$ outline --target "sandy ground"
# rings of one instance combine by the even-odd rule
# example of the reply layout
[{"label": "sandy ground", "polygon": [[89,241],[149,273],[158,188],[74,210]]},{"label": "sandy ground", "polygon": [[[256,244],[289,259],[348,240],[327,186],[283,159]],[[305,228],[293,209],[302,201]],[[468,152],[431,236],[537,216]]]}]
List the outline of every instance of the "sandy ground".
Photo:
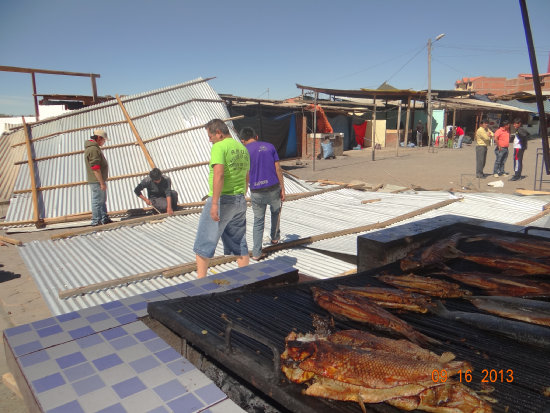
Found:
[{"label": "sandy ground", "polygon": [[[484,179],[475,179],[475,146],[468,145],[461,149],[433,148],[398,148],[389,148],[375,151],[375,161],[372,160],[372,151],[368,149],[347,152],[333,160],[286,160],[281,162],[284,169],[304,180],[327,180],[336,182],[353,183],[362,182],[373,188],[382,185],[389,185],[389,190],[396,190],[395,186],[431,190],[445,190],[502,193],[512,194],[519,188],[534,190],[534,174],[536,158],[536,148],[542,145],[537,141],[531,141],[524,158],[524,179],[510,183],[507,178],[495,178],[491,176]],[[0,330],[46,318],[51,314],[14,244],[0,245]],[[0,387],[0,412],[18,413],[27,411],[23,402],[19,399],[2,383]],[[57,229],[27,233],[6,234],[5,230],[0,230],[0,235],[26,242],[48,239],[52,235],[67,229]],[[495,156],[491,147],[488,152],[485,173],[492,173]],[[2,342],[0,353],[0,376],[9,372],[4,358],[4,347]],[[506,172],[511,172],[513,167],[511,155],[507,162]],[[486,184],[501,180],[503,187],[491,187]],[[550,181],[542,184],[542,190],[550,191]],[[6,207],[1,205],[0,216],[5,216]],[[550,179],[547,175],[543,175],[543,179]]]}]

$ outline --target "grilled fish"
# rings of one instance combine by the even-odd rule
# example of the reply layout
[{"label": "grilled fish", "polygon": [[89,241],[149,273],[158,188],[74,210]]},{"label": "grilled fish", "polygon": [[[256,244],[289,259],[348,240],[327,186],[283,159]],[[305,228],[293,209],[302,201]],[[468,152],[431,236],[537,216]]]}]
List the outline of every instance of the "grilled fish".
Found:
[{"label": "grilled fish", "polygon": [[377,277],[385,283],[406,291],[444,298],[456,298],[471,294],[469,291],[461,289],[458,284],[425,276],[420,276],[412,274],[399,276],[389,275],[382,275]]},{"label": "grilled fish", "polygon": [[550,274],[550,264],[545,264],[534,260],[524,259],[512,256],[508,257],[502,256],[477,255],[471,254],[465,254],[461,257],[466,260],[471,261],[486,267],[494,268],[505,274],[513,275],[516,276],[528,274]]},{"label": "grilled fish", "polygon": [[459,232],[449,237],[441,240],[440,240],[425,248],[416,249],[408,253],[407,256],[400,261],[400,266],[403,271],[412,271],[419,268],[430,268],[435,267],[439,268],[444,267],[444,263],[449,260],[459,256],[463,253],[456,248],[459,241],[465,236]]},{"label": "grilled fish", "polygon": [[446,319],[459,321],[466,324],[474,326],[478,328],[503,335],[522,343],[530,344],[538,347],[550,349],[550,328],[543,327],[517,321],[508,320],[490,315],[458,311],[450,311],[445,308],[441,302],[437,302],[437,304],[432,311],[439,316]]},{"label": "grilled fish", "polygon": [[405,322],[374,303],[363,297],[349,294],[336,290],[331,292],[320,289],[316,287],[311,287],[312,293],[315,302],[334,316],[342,316],[355,321],[369,324],[380,329],[384,329],[399,333],[414,342],[419,344],[428,343],[439,343],[438,341],[424,335],[415,330]]},{"label": "grilled fish", "polygon": [[483,273],[478,272],[470,273],[446,272],[448,273],[436,273],[439,275],[443,275],[465,284],[483,289],[490,295],[501,296],[528,297],[539,297],[550,296],[550,283],[546,283],[518,277],[506,277],[493,274]]},{"label": "grilled fish", "polygon": [[404,410],[410,411],[415,409],[428,411],[434,413],[491,413],[492,409],[490,405],[478,397],[476,393],[461,383],[446,383],[446,384],[429,388],[415,396],[409,397],[404,397],[388,400],[387,403]]},{"label": "grilled fish", "polygon": [[368,287],[356,287],[338,286],[339,290],[354,295],[366,297],[375,303],[385,308],[399,309],[422,313],[427,313],[430,302],[431,301],[429,297],[419,294],[408,292],[393,288],[385,288],[366,286]]},{"label": "grilled fish", "polygon": [[510,318],[536,324],[550,327],[550,303],[541,301],[531,300],[513,297],[504,297],[500,296],[490,297],[477,296],[468,298],[476,307],[483,310],[506,318]]},{"label": "grilled fish", "polygon": [[[448,352],[439,356],[404,340],[393,340],[374,336],[360,331],[353,330],[339,332],[326,337],[311,335],[299,335],[293,332],[287,336],[285,352],[281,356],[283,370],[290,380],[313,373],[312,384],[303,392],[307,395],[345,401],[354,401],[360,403],[378,403],[384,401],[400,407],[411,406],[433,412],[466,412],[486,413],[492,410],[474,410],[472,406],[485,406],[484,402],[466,388],[453,390],[449,389],[429,390],[429,389],[446,385],[432,381],[431,372],[444,369],[452,376],[458,374],[459,370],[471,369],[470,363],[453,360],[455,356]],[[453,405],[456,410],[436,410]],[[458,395],[469,395],[461,402]],[[349,338],[353,341],[353,345],[344,344]],[[293,373],[293,369],[304,373]],[[457,395],[449,397],[452,391]],[[369,348],[370,343],[374,343],[373,347]]]},{"label": "grilled fish", "polygon": [[538,239],[536,240],[526,239],[521,237],[505,236],[502,235],[496,236],[488,234],[480,234],[463,240],[466,242],[479,241],[486,241],[505,249],[511,252],[523,254],[533,258],[546,258],[550,257],[550,242]]}]

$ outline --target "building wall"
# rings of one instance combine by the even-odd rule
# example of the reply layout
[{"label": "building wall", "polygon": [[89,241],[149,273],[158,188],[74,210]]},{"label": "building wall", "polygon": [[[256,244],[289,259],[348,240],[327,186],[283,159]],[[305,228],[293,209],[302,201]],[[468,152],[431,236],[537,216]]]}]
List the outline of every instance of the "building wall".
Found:
[{"label": "building wall", "polygon": [[[485,95],[490,94],[495,96],[499,96],[524,91],[533,91],[534,87],[532,77],[531,75],[518,75],[518,77],[511,79],[507,79],[503,77],[487,77],[483,76],[472,78],[464,78],[455,82],[455,90],[469,90],[474,91],[479,94]],[[541,82],[541,89],[544,90],[550,91],[550,73],[540,74]]]}]

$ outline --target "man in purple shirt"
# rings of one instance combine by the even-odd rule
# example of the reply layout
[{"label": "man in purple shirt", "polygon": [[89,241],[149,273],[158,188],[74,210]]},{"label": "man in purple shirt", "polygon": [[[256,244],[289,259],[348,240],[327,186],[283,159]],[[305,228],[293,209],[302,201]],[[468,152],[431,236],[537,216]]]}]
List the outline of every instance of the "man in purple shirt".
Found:
[{"label": "man in purple shirt", "polygon": [[285,195],[284,182],[277,152],[272,144],[258,140],[258,137],[253,128],[246,127],[241,130],[240,135],[241,140],[246,147],[250,155],[250,178],[249,185],[254,216],[253,235],[253,244],[252,259],[259,260],[265,258],[266,254],[262,253],[262,245],[266,207],[270,205],[271,219],[271,244],[277,244],[280,239],[280,214]]}]

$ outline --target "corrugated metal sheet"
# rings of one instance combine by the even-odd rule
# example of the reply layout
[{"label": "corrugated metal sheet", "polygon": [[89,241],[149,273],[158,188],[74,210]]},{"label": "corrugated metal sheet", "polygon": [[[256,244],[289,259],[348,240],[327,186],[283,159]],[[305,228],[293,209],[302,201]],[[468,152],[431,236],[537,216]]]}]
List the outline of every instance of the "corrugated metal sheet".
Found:
[{"label": "corrugated metal sheet", "polygon": [[[175,133],[179,131],[203,125],[213,118],[229,118],[229,113],[217,93],[201,78],[182,84],[132,96],[121,99],[139,134],[156,166],[162,170],[190,166],[169,173],[180,196],[180,202],[199,202],[208,191],[208,168],[199,163],[209,162],[211,145],[205,130],[201,128]],[[116,177],[147,173],[151,168],[117,102],[106,102],[31,126],[32,139],[44,138],[32,141],[36,158],[45,158],[62,154],[68,155],[35,161],[36,179],[41,188],[87,181],[82,153],[84,142],[92,134],[94,126],[117,122],[117,124],[104,126],[110,139],[103,148],[109,164],[109,176]],[[65,188],[46,189],[40,192],[39,209],[42,219],[90,212],[90,198],[86,183]],[[143,175],[108,181],[108,211],[120,211],[143,206],[132,191]],[[32,197],[16,194],[6,216],[6,221],[12,222],[32,220]],[[18,166],[19,174],[13,185],[1,186],[8,196],[12,188],[17,191],[30,190],[32,184],[27,163]],[[25,161],[27,156],[23,146],[19,146],[12,154],[18,156],[13,161]],[[20,131],[10,137],[10,141],[24,142],[24,134]],[[233,137],[237,139],[232,123],[228,122]],[[168,134],[172,135],[147,142],[147,141]]]},{"label": "corrugated metal sheet", "polygon": [[16,179],[19,172],[20,166],[14,164],[24,156],[26,156],[26,147],[20,146],[13,148],[11,146],[20,141],[23,131],[21,130],[8,135],[6,134],[0,134],[0,202],[8,201],[13,191]]},{"label": "corrugated metal sheet", "polygon": [[[425,219],[449,216],[464,220],[469,218],[494,223],[512,225],[535,216],[539,213],[547,202],[545,199],[502,194],[478,193],[472,194],[466,193],[461,195],[461,201],[424,213],[420,216],[404,220],[386,228],[392,228]],[[356,238],[358,234],[317,241],[307,246],[314,249],[352,255],[357,254],[357,245]],[[403,203],[402,195],[409,197],[409,194],[387,194],[375,193],[381,197],[390,197],[391,202]],[[420,192],[415,195],[431,197],[437,202],[441,202],[441,193],[435,192]],[[550,228],[550,221],[546,219],[540,219],[528,225],[540,226]],[[426,230],[419,227],[418,232]],[[377,204],[367,204],[372,207]],[[364,233],[380,231],[375,230]],[[423,204],[419,203],[418,207]]]},{"label": "corrugated metal sheet", "polygon": [[[192,251],[200,214],[173,216],[162,220],[59,240],[32,242],[18,248],[52,311],[56,314],[150,291],[194,278],[196,274],[192,273],[171,279],[155,278],[63,300],[57,299],[60,291],[195,261]],[[455,197],[447,192],[413,192],[397,194],[366,192],[343,189],[285,203],[281,217],[281,235],[285,241],[382,222]],[[540,213],[546,201],[536,198],[494,194],[461,194],[460,201],[389,226],[391,228],[433,217],[444,222],[446,217],[461,219],[476,218],[491,224],[512,224]],[[296,260],[295,267],[305,274],[319,278],[333,277],[354,268],[353,264],[331,258],[315,250],[325,250],[351,255],[356,255],[356,234],[316,242],[310,245],[313,250],[298,248],[273,253],[272,257],[290,257]],[[251,250],[253,213],[250,207],[247,212],[247,240]],[[235,267],[236,263],[210,269],[215,274]],[[265,235],[269,234],[270,219],[266,219]],[[381,198],[378,202],[362,204],[361,201]],[[215,255],[223,255],[223,250],[220,242]],[[418,232],[423,231],[422,225],[418,225]]]}]

